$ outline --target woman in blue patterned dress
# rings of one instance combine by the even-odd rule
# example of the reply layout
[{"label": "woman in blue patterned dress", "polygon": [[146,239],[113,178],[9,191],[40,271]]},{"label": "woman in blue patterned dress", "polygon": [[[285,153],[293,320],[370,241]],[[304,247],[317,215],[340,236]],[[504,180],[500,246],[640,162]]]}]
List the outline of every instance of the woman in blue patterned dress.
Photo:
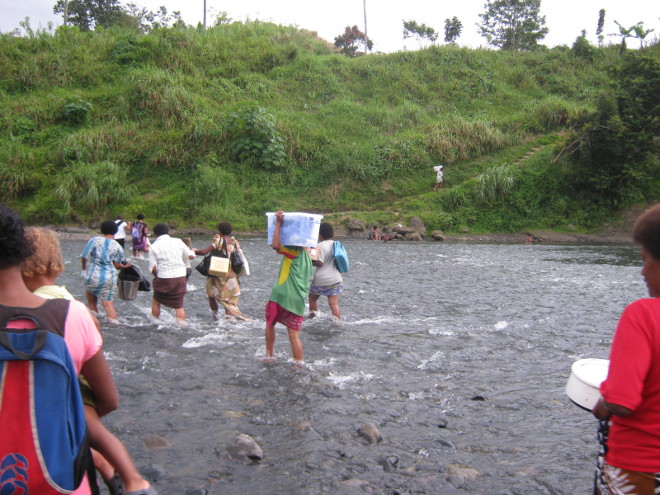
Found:
[{"label": "woman in blue patterned dress", "polygon": [[109,220],[102,223],[101,228],[101,236],[90,239],[81,255],[83,273],[87,299],[90,310],[97,314],[99,309],[97,305],[99,298],[105,311],[108,322],[118,324],[117,314],[113,304],[113,298],[117,281],[117,270],[132,266],[124,260],[124,252],[120,245],[113,240],[117,229],[115,222]]}]

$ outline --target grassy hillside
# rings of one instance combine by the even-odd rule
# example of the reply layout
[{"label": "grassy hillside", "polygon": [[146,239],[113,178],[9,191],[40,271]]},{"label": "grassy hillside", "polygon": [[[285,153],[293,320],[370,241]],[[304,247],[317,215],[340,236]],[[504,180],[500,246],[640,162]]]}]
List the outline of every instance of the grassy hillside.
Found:
[{"label": "grassy hillside", "polygon": [[[5,200],[32,222],[71,223],[107,219],[120,211],[131,218],[140,211],[153,221],[170,221],[180,225],[209,227],[227,219],[239,230],[264,229],[264,212],[277,209],[322,212],[338,223],[352,218],[381,223],[401,222],[416,214],[432,229],[508,232],[534,228],[587,230],[595,228],[618,209],[654,198],[660,188],[657,171],[647,185],[615,204],[605,204],[566,183],[575,169],[569,160],[551,160],[566,141],[567,131],[584,115],[595,112],[603,95],[611,91],[611,68],[619,59],[616,48],[596,49],[580,57],[567,47],[531,53],[514,53],[443,46],[418,51],[347,58],[310,32],[256,21],[219,26],[205,32],[193,29],[161,29],[147,35],[118,30],[82,33],[73,28],[59,28],[55,34],[40,32],[26,39],[0,34],[0,184]],[[445,163],[445,190],[433,193],[433,164]],[[660,55],[657,45],[646,50],[656,62]]]}]

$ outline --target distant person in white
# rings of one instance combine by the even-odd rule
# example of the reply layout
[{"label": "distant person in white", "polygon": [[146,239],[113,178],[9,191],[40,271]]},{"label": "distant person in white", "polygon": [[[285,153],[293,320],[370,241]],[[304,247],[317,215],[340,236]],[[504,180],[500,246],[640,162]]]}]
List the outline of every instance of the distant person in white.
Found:
[{"label": "distant person in white", "polygon": [[443,170],[442,172],[443,167],[442,165],[438,165],[433,167],[433,168],[436,173],[436,183],[433,188],[434,192],[435,191],[439,188],[438,187],[442,188],[443,186]]},{"label": "distant person in white", "polygon": [[130,225],[124,221],[122,215],[117,215],[117,219],[113,222],[118,226],[117,232],[114,236],[114,238],[123,248],[125,247],[126,231],[128,229],[130,229]]},{"label": "distant person in white", "polygon": [[181,239],[169,237],[169,227],[163,223],[158,223],[153,230],[156,238],[149,251],[149,271],[154,275],[153,286],[152,315],[157,319],[161,314],[161,304],[174,309],[179,324],[185,322],[186,317],[184,307],[184,299],[187,288],[186,271],[186,260],[194,258],[196,254],[188,248]]}]

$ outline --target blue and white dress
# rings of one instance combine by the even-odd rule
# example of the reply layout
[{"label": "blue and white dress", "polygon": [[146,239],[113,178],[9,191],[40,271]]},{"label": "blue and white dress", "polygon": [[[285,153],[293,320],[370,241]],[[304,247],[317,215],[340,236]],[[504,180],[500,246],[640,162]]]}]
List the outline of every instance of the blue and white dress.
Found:
[{"label": "blue and white dress", "polygon": [[87,260],[84,276],[84,283],[87,291],[101,299],[107,301],[112,301],[115,291],[117,276],[117,270],[113,264],[113,261],[119,263],[123,261],[124,257],[124,252],[120,245],[114,240],[103,237],[95,237],[89,240],[81,255],[81,257]]}]

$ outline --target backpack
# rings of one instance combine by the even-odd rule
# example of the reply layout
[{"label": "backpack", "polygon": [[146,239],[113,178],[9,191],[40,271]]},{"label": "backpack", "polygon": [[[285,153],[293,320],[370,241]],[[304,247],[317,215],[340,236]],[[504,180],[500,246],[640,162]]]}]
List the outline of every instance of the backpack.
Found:
[{"label": "backpack", "polygon": [[335,262],[337,268],[340,273],[345,273],[349,271],[349,262],[346,250],[342,243],[338,241],[333,241],[333,255]]},{"label": "backpack", "polygon": [[139,221],[133,223],[131,231],[133,241],[139,242],[142,236],[144,223]]},{"label": "backpack", "polygon": [[[0,424],[2,428],[2,439],[0,443],[0,494],[23,494],[32,493],[42,495],[69,493],[80,485],[85,473],[89,468],[91,492],[98,493],[95,481],[82,400],[75,368],[63,336],[69,300],[48,300],[41,308],[20,308],[0,307]],[[7,328],[8,323],[15,320],[31,320],[37,328],[27,329]]]}]

